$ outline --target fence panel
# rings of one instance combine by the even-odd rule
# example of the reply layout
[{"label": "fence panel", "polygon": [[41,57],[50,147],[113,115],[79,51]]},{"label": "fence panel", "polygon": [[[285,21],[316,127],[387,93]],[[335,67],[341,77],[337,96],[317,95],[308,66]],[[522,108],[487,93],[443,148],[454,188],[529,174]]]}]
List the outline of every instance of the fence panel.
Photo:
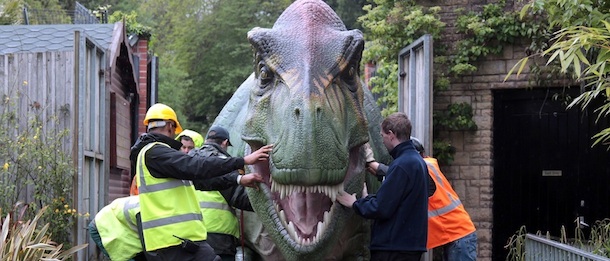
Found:
[{"label": "fence panel", "polygon": [[530,234],[527,234],[525,244],[525,261],[537,261],[558,260],[573,261],[571,260],[588,261],[588,260],[595,261],[608,261],[610,259],[587,252],[574,247],[541,237]]}]

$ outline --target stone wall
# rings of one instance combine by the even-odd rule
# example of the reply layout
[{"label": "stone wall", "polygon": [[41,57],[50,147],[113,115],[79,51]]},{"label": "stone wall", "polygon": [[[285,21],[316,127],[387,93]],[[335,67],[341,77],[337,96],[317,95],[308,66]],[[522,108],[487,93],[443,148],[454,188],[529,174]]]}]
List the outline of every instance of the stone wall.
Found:
[{"label": "stone wall", "polygon": [[[433,139],[448,141],[456,150],[454,161],[451,165],[441,166],[442,170],[460,197],[477,228],[478,242],[478,260],[486,261],[492,259],[493,195],[493,95],[492,90],[510,88],[525,88],[527,84],[527,73],[519,77],[513,76],[504,81],[507,73],[525,54],[523,46],[504,46],[502,54],[483,58],[475,64],[479,70],[469,75],[450,79],[451,83],[450,88],[445,91],[435,91],[433,107],[435,111],[445,110],[449,104],[466,102],[472,106],[474,115],[474,120],[479,128],[475,131],[442,131]],[[441,0],[437,1],[418,1],[418,3],[427,6],[441,6],[441,20],[446,23],[446,30],[440,43],[446,46],[448,50],[454,50],[454,44],[465,36],[456,32],[455,23],[458,16],[456,10],[461,9],[475,11],[481,11],[483,5],[496,1],[470,0]],[[509,0],[508,8],[518,8]]]}]

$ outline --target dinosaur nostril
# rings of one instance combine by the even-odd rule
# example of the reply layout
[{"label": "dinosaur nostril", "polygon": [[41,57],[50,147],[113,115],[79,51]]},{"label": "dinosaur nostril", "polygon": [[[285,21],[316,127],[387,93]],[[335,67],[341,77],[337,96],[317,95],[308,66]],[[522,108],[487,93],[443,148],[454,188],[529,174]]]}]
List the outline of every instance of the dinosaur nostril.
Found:
[{"label": "dinosaur nostril", "polygon": [[318,107],[317,106],[316,112],[316,116],[320,117],[322,114],[322,108]]},{"label": "dinosaur nostril", "polygon": [[295,111],[295,116],[298,118],[300,115],[300,109],[296,108]]}]

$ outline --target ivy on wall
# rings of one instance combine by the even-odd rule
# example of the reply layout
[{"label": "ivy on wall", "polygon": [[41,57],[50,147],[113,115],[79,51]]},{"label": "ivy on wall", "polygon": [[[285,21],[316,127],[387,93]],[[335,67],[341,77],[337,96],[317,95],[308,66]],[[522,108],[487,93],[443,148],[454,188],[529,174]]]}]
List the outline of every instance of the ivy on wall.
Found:
[{"label": "ivy on wall", "polygon": [[[550,34],[547,25],[542,21],[531,18],[522,20],[519,13],[507,7],[504,0],[482,6],[481,11],[471,11],[457,10],[456,31],[464,36],[455,45],[453,50],[447,50],[445,46],[440,45],[445,24],[440,21],[440,7],[423,8],[412,1],[397,2],[382,0],[373,0],[378,5],[365,7],[367,14],[359,18],[365,28],[369,30],[366,35],[370,38],[364,54],[365,61],[377,61],[377,72],[370,82],[373,87],[373,92],[383,94],[378,102],[387,106],[382,111],[384,117],[397,110],[397,55],[400,49],[427,33],[431,34],[434,40],[435,57],[434,90],[439,91],[448,90],[452,82],[477,71],[477,61],[486,56],[501,54],[504,46],[517,43],[528,45],[527,52],[536,52],[545,48]],[[474,113],[470,103],[451,103],[444,111],[436,111],[434,115],[434,132],[443,130],[450,131],[473,131],[478,129],[476,123],[472,118]],[[455,149],[448,141],[435,140],[433,145],[435,157],[444,165],[452,162]],[[538,71],[537,81],[554,78],[549,71],[544,71],[542,65]]]}]

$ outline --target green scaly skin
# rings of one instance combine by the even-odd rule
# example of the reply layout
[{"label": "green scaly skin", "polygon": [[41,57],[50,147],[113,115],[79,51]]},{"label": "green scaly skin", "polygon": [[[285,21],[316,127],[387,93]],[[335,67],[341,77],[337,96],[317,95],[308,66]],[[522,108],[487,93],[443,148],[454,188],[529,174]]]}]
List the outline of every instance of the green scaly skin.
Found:
[{"label": "green scaly skin", "polygon": [[321,0],[299,0],[285,10],[271,29],[255,28],[248,33],[248,38],[255,51],[255,72],[243,83],[220,113],[214,124],[226,127],[232,134],[233,146],[229,151],[234,155],[242,155],[249,150],[255,150],[266,144],[275,144],[269,162],[250,166],[250,171],[259,173],[265,178],[257,190],[247,190],[257,216],[246,214],[246,237],[249,244],[266,260],[368,260],[369,223],[335,201],[337,191],[344,190],[350,193],[361,193],[365,179],[369,180],[369,191],[374,191],[376,183],[365,173],[364,144],[370,141],[378,161],[387,163],[390,158],[381,141],[379,130],[381,115],[369,90],[363,87],[359,74],[359,67],[364,41],[360,31],[347,29],[331,8]]}]

